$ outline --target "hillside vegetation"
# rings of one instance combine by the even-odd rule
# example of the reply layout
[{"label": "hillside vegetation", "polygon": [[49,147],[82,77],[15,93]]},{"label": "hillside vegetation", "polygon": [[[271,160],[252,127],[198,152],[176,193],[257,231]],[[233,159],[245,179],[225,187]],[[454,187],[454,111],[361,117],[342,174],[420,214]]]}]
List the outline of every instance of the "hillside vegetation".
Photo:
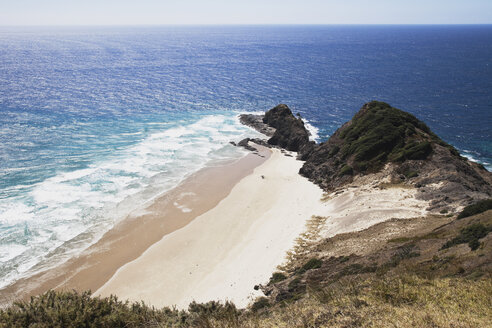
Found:
[{"label": "hillside vegetation", "polygon": [[[355,174],[364,174],[377,172],[383,168],[386,163],[400,164],[406,161],[426,160],[433,152],[437,145],[447,149],[453,157],[461,158],[456,149],[446,143],[431,131],[428,126],[411,114],[395,108],[384,102],[373,101],[364,105],[354,116],[351,120],[338,129],[328,141],[314,147],[310,153],[303,156],[306,162],[300,172],[326,189],[344,184]],[[417,172],[406,172],[407,177],[416,176]]]}]

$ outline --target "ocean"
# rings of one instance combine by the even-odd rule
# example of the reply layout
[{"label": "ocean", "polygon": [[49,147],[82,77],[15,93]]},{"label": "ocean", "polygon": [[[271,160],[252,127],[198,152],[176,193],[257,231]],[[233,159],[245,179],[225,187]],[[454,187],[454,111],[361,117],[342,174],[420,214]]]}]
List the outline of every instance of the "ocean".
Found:
[{"label": "ocean", "polygon": [[21,277],[52,266],[83,250],[129,213],[143,209],[155,198],[201,168],[241,157],[246,152],[229,144],[256,133],[238,123],[238,113],[263,111],[284,102],[308,121],[316,141],[323,142],[367,101],[380,100],[412,113],[428,124],[433,131],[463,154],[492,170],[492,26],[192,26],[188,27],[126,27],[0,28],[0,288]]}]

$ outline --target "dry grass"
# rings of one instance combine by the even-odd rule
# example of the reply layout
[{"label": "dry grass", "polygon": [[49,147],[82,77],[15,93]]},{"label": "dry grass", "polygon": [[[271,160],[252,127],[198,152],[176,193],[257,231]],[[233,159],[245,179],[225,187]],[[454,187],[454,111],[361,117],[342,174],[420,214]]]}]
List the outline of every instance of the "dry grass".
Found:
[{"label": "dry grass", "polygon": [[292,249],[287,252],[285,264],[278,266],[278,269],[282,271],[289,271],[294,269],[302,263],[304,263],[309,254],[312,252],[312,248],[319,242],[320,238],[320,233],[325,223],[328,218],[319,216],[312,216],[306,223],[306,230],[296,239],[295,244]]},{"label": "dry grass", "polygon": [[393,188],[402,189],[415,189],[415,187],[414,186],[410,184],[400,183],[382,183],[378,185],[379,190],[380,189],[395,189]]},{"label": "dry grass", "polygon": [[263,315],[246,316],[247,320],[242,319],[240,327],[450,327],[492,327],[492,278],[475,281],[461,279],[447,279],[427,280],[412,276],[401,276],[390,278],[372,278],[362,281],[358,278],[342,280],[336,284],[316,291],[311,290],[305,298],[294,303],[276,306],[276,308],[267,310]]},{"label": "dry grass", "polygon": [[410,275],[363,278],[359,277],[344,278],[333,284],[322,288],[309,288],[304,297],[294,302],[280,303],[254,311],[249,310],[245,311],[237,310],[232,303],[222,304],[214,302],[203,304],[191,303],[188,312],[167,309],[157,310],[141,304],[131,304],[119,302],[116,298],[103,299],[89,298],[89,294],[59,293],[51,292],[33,300],[29,303],[19,303],[11,308],[0,311],[0,327],[204,327],[242,328],[265,327],[379,327],[383,328],[390,327],[441,327],[446,328],[469,327],[492,327],[492,278],[488,276],[479,280],[472,280],[460,278],[425,279]]}]

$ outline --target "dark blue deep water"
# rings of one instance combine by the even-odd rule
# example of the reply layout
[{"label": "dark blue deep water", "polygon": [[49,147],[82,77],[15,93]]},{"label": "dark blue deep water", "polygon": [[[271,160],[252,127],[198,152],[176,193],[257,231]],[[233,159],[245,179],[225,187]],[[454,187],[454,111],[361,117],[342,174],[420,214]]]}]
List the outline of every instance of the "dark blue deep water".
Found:
[{"label": "dark blue deep water", "polygon": [[227,142],[237,140],[251,132],[237,123],[235,116],[242,111],[263,111],[283,102],[308,120],[317,129],[319,141],[323,141],[354,114],[365,102],[376,99],[412,113],[429,125],[432,130],[467,156],[492,169],[492,26],[284,26],[269,27],[37,28],[0,28],[0,287],[41,264],[48,254],[64,253],[88,243],[118,219],[177,183],[185,176],[212,161],[218,161],[242,155]]}]

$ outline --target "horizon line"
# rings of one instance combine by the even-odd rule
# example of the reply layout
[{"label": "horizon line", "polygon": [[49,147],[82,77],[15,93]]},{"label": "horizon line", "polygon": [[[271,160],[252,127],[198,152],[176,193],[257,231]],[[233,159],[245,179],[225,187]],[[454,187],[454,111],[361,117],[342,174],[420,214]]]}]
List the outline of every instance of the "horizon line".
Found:
[{"label": "horizon line", "polygon": [[491,23],[259,23],[194,23],[172,24],[161,23],[151,24],[34,24],[12,25],[14,24],[4,25],[0,24],[0,28],[3,27],[170,27],[203,26],[246,26],[250,27],[257,26],[479,26],[492,25],[492,21]]}]

